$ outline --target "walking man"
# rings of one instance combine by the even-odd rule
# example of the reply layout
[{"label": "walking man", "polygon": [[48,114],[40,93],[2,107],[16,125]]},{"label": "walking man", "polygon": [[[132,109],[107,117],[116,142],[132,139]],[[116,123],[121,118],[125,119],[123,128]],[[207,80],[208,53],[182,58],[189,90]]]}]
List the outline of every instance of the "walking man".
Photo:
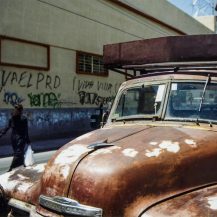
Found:
[{"label": "walking man", "polygon": [[11,140],[13,151],[14,151],[13,158],[9,171],[10,171],[14,168],[20,166],[24,164],[24,157],[25,145],[30,143],[28,132],[28,122],[26,117],[24,116],[23,115],[23,107],[21,104],[17,104],[19,105],[16,105],[12,114],[12,117],[9,119],[8,126],[4,129],[0,131],[0,137],[5,134],[6,134],[9,129],[11,129],[12,130],[11,135]]}]

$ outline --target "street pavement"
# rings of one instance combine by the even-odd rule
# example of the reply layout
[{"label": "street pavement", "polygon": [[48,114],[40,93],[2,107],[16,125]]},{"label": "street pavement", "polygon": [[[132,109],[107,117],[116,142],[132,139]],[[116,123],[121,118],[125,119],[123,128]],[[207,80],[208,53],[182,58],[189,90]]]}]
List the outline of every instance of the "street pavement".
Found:
[{"label": "street pavement", "polygon": [[[50,151],[46,152],[43,152],[34,154],[34,156],[35,164],[47,162],[50,158],[56,151]],[[10,166],[12,161],[12,157],[7,157],[5,158],[1,158],[0,161],[0,174],[2,174],[6,172],[6,170],[7,172]]]},{"label": "street pavement", "polygon": [[[47,151],[56,150],[63,146],[63,145],[67,143],[73,139],[72,137],[68,138],[62,138],[49,140],[35,141],[32,142],[31,145],[32,148],[35,153],[43,152]],[[0,146],[0,158],[5,157],[9,157],[13,155],[13,152],[12,147],[9,140],[9,144],[3,145]]]},{"label": "street pavement", "polygon": [[[61,147],[66,144],[74,138],[63,138],[61,139],[50,140],[38,141],[32,142],[31,145],[34,152],[34,155],[35,163],[42,163],[47,162],[50,158],[55,152],[57,150]],[[2,145],[4,146],[0,146],[0,174],[4,173],[5,172],[8,170],[12,161],[13,150],[12,149],[11,145]]]}]

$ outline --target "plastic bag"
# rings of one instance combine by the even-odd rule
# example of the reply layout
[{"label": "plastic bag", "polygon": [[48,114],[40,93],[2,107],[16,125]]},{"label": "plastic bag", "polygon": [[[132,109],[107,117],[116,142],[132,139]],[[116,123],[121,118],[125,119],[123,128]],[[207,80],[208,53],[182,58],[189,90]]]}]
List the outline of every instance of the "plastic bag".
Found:
[{"label": "plastic bag", "polygon": [[24,165],[27,166],[32,166],[34,164],[34,160],[33,153],[34,153],[31,147],[31,145],[28,145],[28,147],[25,153],[24,160]]}]

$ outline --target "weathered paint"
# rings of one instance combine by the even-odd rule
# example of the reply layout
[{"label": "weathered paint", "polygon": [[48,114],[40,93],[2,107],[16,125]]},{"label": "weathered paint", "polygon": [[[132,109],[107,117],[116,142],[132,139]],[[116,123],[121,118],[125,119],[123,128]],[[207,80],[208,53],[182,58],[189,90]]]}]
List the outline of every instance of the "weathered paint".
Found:
[{"label": "weathered paint", "polygon": [[163,149],[167,150],[168,152],[177,153],[180,149],[179,143],[177,142],[173,142],[169,140],[164,140],[166,141],[162,141],[159,145],[160,148]]},{"label": "weathered paint", "polygon": [[179,143],[177,142],[173,142],[169,140],[165,140],[163,141],[158,144],[158,142],[150,142],[149,144],[155,147],[158,146],[158,148],[148,149],[145,150],[146,153],[144,154],[148,157],[157,157],[164,151],[172,152],[173,153],[177,153],[180,149]]},{"label": "weathered paint", "polygon": [[[32,186],[32,180],[31,176],[27,175],[29,174],[27,172],[26,175],[17,173],[20,172],[20,168],[19,168],[1,175],[0,176],[0,183],[6,191],[10,191],[17,187],[18,189],[19,190],[25,192],[28,188]],[[40,174],[44,171],[45,167],[45,164],[38,164],[38,165],[26,167],[26,170],[30,170],[34,173],[38,173]],[[23,168],[22,169],[23,171]]]},{"label": "weathered paint", "polygon": [[134,149],[130,148],[126,149],[125,148],[122,152],[125,156],[133,158],[136,157],[136,156],[138,153],[139,152]]},{"label": "weathered paint", "polygon": [[140,216],[142,217],[154,217],[145,213]]},{"label": "weathered paint", "polygon": [[40,184],[39,184],[41,176],[45,169],[46,164],[37,164],[37,165],[26,167],[27,168],[22,167],[15,169],[0,176],[0,185],[2,185],[7,196],[7,197],[11,197],[24,201],[31,203],[34,203],[35,199],[37,201],[36,197],[38,196],[37,192],[40,191]]},{"label": "weathered paint", "polygon": [[63,150],[62,151],[55,159],[53,163],[58,165],[65,166],[67,164],[71,164],[75,162],[78,158],[81,155],[86,152],[90,150],[89,149],[85,147],[81,144],[75,144],[72,146],[70,146]]},{"label": "weathered paint", "polygon": [[193,140],[186,139],[185,142],[187,144],[194,148],[198,147],[197,146],[196,142]]},{"label": "weathered paint", "polygon": [[211,197],[207,197],[209,207],[211,208],[209,209],[216,210],[217,210],[217,196],[209,196]]},{"label": "weathered paint", "polygon": [[155,142],[150,142],[149,144],[153,146],[157,145],[159,143]]},{"label": "weathered paint", "polygon": [[160,154],[162,150],[163,149],[157,148],[152,149],[150,152],[150,150],[146,150],[145,156],[146,155],[148,157],[158,157]]},{"label": "weathered paint", "polygon": [[43,174],[42,179],[41,181],[42,185],[41,193],[52,196],[57,195],[66,195],[68,190],[68,186],[74,169],[74,164],[76,167],[76,162],[79,161],[80,157],[83,155],[87,154],[90,150],[85,147],[85,146],[80,144],[80,145],[76,144],[74,147],[70,142],[69,144],[59,150],[47,164],[46,173]]},{"label": "weathered paint", "polygon": [[156,216],[161,217],[169,217],[167,216],[175,217],[179,216],[192,217],[213,217],[217,215],[217,185],[215,184],[214,186],[208,187],[205,186],[200,188],[201,189],[192,190],[192,192],[187,192],[187,193],[180,196],[177,195],[177,197],[169,198],[165,201],[161,203],[157,204],[153,207],[147,210],[142,216],[143,217],[152,217]]}]

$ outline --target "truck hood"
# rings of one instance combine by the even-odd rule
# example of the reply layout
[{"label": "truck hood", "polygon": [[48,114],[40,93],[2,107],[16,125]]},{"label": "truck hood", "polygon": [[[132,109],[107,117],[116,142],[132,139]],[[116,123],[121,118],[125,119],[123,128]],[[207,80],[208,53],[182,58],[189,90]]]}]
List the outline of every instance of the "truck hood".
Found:
[{"label": "truck hood", "polygon": [[114,145],[114,142],[133,135],[150,128],[150,126],[134,126],[132,127],[121,127],[105,128],[88,133],[83,135],[79,137],[67,144],[56,153],[47,164],[45,173],[43,174],[42,181],[42,194],[50,196],[56,196],[54,195],[64,196],[68,195],[69,188],[71,181],[72,176],[77,167],[81,161],[91,153],[95,151],[94,149],[90,147],[91,145],[103,143],[107,144]]},{"label": "truck hood", "polygon": [[113,146],[96,150],[92,152],[82,160],[73,175],[68,195],[68,197],[76,200],[83,204],[102,208],[105,216],[129,216],[127,217],[138,216],[146,208],[159,201],[164,200],[172,195],[174,195],[217,180],[217,148],[216,132],[195,128],[154,126],[147,128],[116,140],[115,141],[110,138]]},{"label": "truck hood", "polygon": [[[105,216],[138,216],[141,211],[146,207],[169,196],[216,180],[217,176],[213,171],[217,171],[217,149],[216,132],[198,128],[167,126],[122,125],[109,127],[94,131],[77,138],[58,151],[54,157],[48,162],[45,173],[42,178],[42,187],[41,194],[48,196],[53,196],[57,195],[72,198],[83,204],[102,208]],[[102,148],[96,149],[87,148],[90,146],[94,147],[94,144],[103,144]],[[110,146],[103,145],[108,143]]]}]

